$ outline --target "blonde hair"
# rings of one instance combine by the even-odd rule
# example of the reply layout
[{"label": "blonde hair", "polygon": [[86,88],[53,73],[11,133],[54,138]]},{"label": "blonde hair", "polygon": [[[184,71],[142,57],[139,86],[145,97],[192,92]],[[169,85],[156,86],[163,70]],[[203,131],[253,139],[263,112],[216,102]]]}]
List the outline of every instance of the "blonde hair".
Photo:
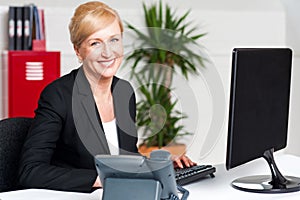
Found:
[{"label": "blonde hair", "polygon": [[70,38],[72,43],[73,43],[74,47],[80,47],[81,43],[89,36],[95,32],[99,30],[104,28],[116,20],[118,21],[120,28],[121,32],[123,32],[123,26],[120,17],[116,11],[105,4],[101,2],[97,1],[92,1],[80,5],[77,7],[69,25]]}]

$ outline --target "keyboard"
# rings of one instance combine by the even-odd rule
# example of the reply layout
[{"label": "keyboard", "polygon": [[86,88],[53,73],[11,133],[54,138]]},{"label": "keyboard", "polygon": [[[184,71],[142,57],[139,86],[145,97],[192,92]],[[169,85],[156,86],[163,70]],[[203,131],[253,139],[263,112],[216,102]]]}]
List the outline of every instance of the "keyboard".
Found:
[{"label": "keyboard", "polygon": [[212,173],[216,172],[216,168],[211,165],[196,165],[191,167],[185,168],[176,168],[175,171],[175,179],[178,185],[182,186],[199,180],[209,176],[212,178],[214,177],[214,174]]}]

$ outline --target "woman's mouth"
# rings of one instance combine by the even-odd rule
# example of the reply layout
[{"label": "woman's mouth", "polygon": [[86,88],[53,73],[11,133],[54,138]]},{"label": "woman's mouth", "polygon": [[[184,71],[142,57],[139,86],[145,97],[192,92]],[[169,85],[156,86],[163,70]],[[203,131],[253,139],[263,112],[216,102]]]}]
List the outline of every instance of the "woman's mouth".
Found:
[{"label": "woman's mouth", "polygon": [[105,61],[101,61],[101,64],[105,66],[105,67],[109,67],[113,64],[115,60],[113,59],[114,60]]}]

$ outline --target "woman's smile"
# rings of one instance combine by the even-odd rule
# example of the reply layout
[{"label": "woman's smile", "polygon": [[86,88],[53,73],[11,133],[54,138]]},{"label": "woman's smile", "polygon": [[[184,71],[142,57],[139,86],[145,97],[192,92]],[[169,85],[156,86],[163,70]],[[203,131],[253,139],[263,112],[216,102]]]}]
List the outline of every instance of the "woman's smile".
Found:
[{"label": "woman's smile", "polygon": [[113,65],[115,61],[115,59],[111,60],[103,61],[99,61],[101,64],[102,65],[107,68],[113,66]]}]

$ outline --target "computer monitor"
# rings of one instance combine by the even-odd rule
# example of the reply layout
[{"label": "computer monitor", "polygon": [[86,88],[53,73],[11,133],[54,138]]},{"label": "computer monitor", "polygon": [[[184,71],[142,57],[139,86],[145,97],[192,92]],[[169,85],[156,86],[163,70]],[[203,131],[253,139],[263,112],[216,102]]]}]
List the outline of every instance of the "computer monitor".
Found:
[{"label": "computer monitor", "polygon": [[175,179],[175,175],[173,167],[173,163],[170,158],[170,152],[163,150],[156,150],[151,152],[150,158],[138,155],[117,155],[113,156],[109,155],[99,155],[95,156],[95,163],[97,171],[103,185],[104,190],[102,200],[119,199],[128,199],[132,200],[139,199],[145,199],[150,200],[159,199],[178,199],[177,191],[177,187]]},{"label": "computer monitor", "polygon": [[270,175],[253,176],[238,178],[231,183],[234,188],[249,192],[268,193],[279,193],[300,191],[300,179],[295,177],[283,176],[277,167],[273,156],[273,152],[285,148],[287,143],[288,120],[289,112],[290,91],[292,56],[292,51],[288,48],[234,48],[232,54],[232,65],[229,112],[228,134],[227,145],[226,166],[227,170],[261,157],[265,158],[271,170]]}]

